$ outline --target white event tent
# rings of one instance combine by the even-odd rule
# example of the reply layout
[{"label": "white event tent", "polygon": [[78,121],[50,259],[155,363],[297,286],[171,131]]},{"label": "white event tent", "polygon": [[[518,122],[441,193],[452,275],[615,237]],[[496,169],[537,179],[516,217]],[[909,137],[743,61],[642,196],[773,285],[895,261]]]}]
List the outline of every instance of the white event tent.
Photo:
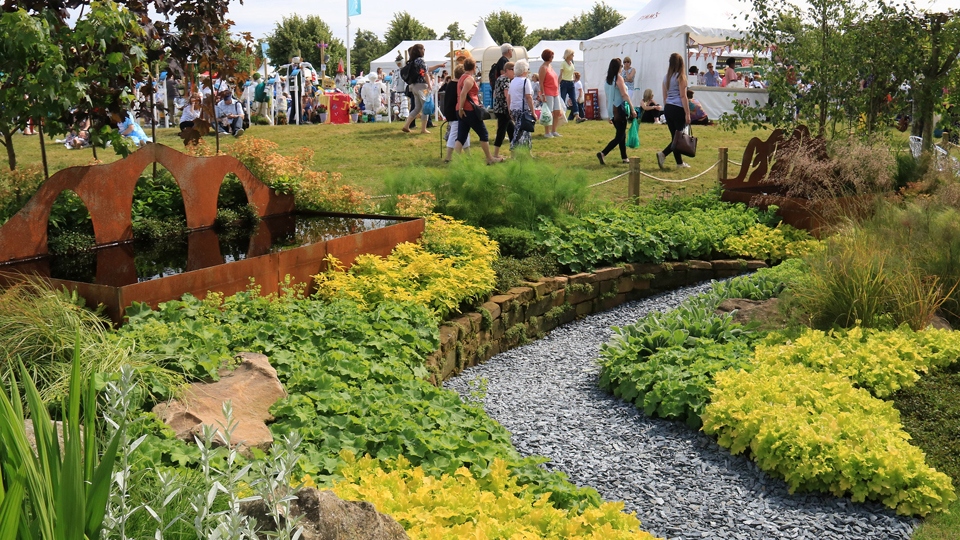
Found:
[{"label": "white event tent", "polygon": [[[747,9],[747,3],[736,0],[651,0],[645,7],[616,27],[596,37],[581,43],[584,64],[583,77],[586,89],[600,89],[601,102],[605,102],[603,89],[607,68],[611,59],[630,56],[638,72],[635,87],[640,89],[653,88],[658,101],[662,100],[660,88],[667,69],[670,53],[686,54],[689,46],[718,47],[726,46],[730,40],[742,37],[742,33],[735,29],[737,18],[743,26],[742,15]],[[605,117],[606,107],[600,104]],[[693,57],[686,57],[685,62]]]},{"label": "white event tent", "polygon": [[452,46],[453,50],[465,48],[469,46],[466,42],[459,40],[419,40],[417,41],[404,41],[380,57],[372,61],[367,72],[375,72],[377,68],[382,68],[385,73],[389,73],[397,68],[396,61],[397,56],[406,57],[406,51],[412,46],[418,43],[423,44],[425,52],[424,60],[427,67],[445,63],[445,69],[450,70],[451,60],[449,56]]},{"label": "white event tent", "polygon": [[583,76],[584,64],[584,54],[580,47],[580,41],[576,40],[567,40],[549,41],[543,40],[527,51],[531,73],[537,73],[543,63],[541,56],[543,50],[548,49],[552,50],[554,54],[553,66],[555,71],[559,72],[560,63],[563,62],[563,52],[567,49],[572,49],[574,52],[574,62],[575,70],[580,72]]}]

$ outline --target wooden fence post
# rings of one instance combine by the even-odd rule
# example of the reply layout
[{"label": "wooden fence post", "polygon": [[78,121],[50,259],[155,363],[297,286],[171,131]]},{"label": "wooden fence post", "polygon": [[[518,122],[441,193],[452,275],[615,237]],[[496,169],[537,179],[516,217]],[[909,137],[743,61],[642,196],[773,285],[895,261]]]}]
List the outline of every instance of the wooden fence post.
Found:
[{"label": "wooden fence post", "polygon": [[728,149],[725,147],[720,147],[719,149],[718,162],[719,160],[718,171],[718,180],[722,181],[727,178],[728,162]]},{"label": "wooden fence post", "polygon": [[639,204],[640,166],[640,158],[634,157],[629,160],[628,196],[634,204]]}]

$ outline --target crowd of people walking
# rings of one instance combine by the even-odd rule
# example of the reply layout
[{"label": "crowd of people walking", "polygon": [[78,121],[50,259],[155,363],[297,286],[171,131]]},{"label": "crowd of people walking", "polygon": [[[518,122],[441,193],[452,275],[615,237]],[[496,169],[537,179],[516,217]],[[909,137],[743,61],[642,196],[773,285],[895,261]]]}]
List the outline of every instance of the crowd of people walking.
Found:
[{"label": "crowd of people walking", "polygon": [[[532,152],[537,125],[543,126],[542,139],[562,138],[561,126],[585,121],[585,92],[581,74],[576,70],[573,49],[566,49],[556,67],[554,51],[543,49],[538,72],[532,72],[527,58],[514,59],[515,49],[508,43],[500,47],[501,58],[490,67],[488,79],[492,96],[490,111],[496,123],[492,144],[485,120],[489,111],[484,109],[478,65],[468,52],[454,58],[452,74],[443,69],[447,63],[427,66],[424,46],[417,43],[396,59],[396,68],[387,74],[380,68],[350,86],[342,69],[333,81],[338,91],[342,85],[361,111],[381,111],[386,108],[403,120],[400,132],[428,134],[434,118],[446,122],[444,162],[449,162],[455,153],[470,148],[472,142],[480,146],[489,165],[505,160],[504,145],[513,153],[521,148]],[[654,90],[637,88],[638,72],[630,57],[610,59],[604,83],[605,116],[613,128],[613,136],[596,156],[602,166],[616,148],[623,163],[628,162],[628,131],[636,142],[636,122],[666,124],[671,139],[655,156],[661,170],[671,154],[678,168],[688,167],[673,141],[690,124],[710,124],[707,113],[688,87],[688,75],[709,86],[734,84],[740,76],[729,61],[721,78],[711,62],[703,74],[685,70],[683,57],[676,52],[670,56],[661,89],[662,103],[656,103]],[[180,99],[175,85],[176,105],[171,112],[178,115],[181,132],[205,125],[236,138],[243,135],[252,115],[262,115],[290,122],[309,123],[325,108],[317,97],[324,78],[313,78],[308,67],[294,59],[290,65],[299,69],[300,84],[277,84],[278,74],[266,79],[255,73],[247,83],[235,88],[226,81],[205,75],[198,83],[186,86],[187,99]],[[124,113],[112,118],[120,133],[138,145],[150,141],[134,114]],[[76,127],[65,142],[68,148],[82,147],[89,142],[89,125]],[[272,108],[280,114],[267,114]]]}]

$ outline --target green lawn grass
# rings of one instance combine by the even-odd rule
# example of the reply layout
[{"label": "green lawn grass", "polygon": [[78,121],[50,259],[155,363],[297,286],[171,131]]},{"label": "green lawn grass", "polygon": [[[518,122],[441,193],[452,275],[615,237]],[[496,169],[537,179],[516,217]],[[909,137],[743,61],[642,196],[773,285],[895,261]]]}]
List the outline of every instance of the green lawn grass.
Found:
[{"label": "green lawn grass", "polygon": [[[279,143],[281,154],[290,155],[305,147],[314,152],[313,168],[341,173],[346,183],[359,187],[372,196],[382,193],[383,179],[393,171],[405,167],[442,168],[440,126],[427,135],[401,133],[399,123],[374,123],[368,124],[285,126],[252,126],[243,136],[264,138]],[[534,135],[533,154],[537,159],[549,161],[558,168],[577,168],[584,171],[590,184],[600,182],[627,171],[628,166],[621,163],[616,148],[608,157],[606,166],[599,165],[596,155],[614,135],[613,126],[605,121],[590,121],[579,124],[571,123],[559,128],[562,138],[544,139],[540,130]],[[696,126],[694,132],[699,140],[697,157],[686,159],[692,168],[679,170],[668,164],[667,171],[659,171],[654,153],[666,145],[669,139],[668,128],[663,125],[642,124],[640,128],[641,148],[628,150],[628,156],[641,158],[641,171],[668,180],[690,178],[704,171],[716,162],[719,147],[728,147],[730,159],[739,161],[748,142],[754,136],[768,137],[769,131],[752,132],[748,130],[726,131],[717,126]],[[715,169],[695,180],[683,183],[666,183],[643,177],[641,181],[641,198],[645,200],[665,193],[699,192],[716,184],[717,174]],[[68,150],[48,138],[47,155],[50,174],[65,167],[90,164],[93,156],[91,149]],[[18,135],[13,138],[19,166],[40,162],[39,137]],[[600,200],[620,201],[626,199],[628,178],[624,177],[593,189]],[[176,148],[183,147],[176,128],[157,129],[157,142]],[[112,149],[98,149],[98,157],[106,163],[118,159]],[[221,148],[228,148],[235,140],[231,137],[221,137]],[[486,121],[492,142],[495,133],[495,121]],[[214,140],[211,135],[205,140],[212,145]],[[472,154],[482,154],[478,146]],[[731,174],[735,174],[735,167],[730,164]],[[508,154],[506,142],[503,154]]]}]

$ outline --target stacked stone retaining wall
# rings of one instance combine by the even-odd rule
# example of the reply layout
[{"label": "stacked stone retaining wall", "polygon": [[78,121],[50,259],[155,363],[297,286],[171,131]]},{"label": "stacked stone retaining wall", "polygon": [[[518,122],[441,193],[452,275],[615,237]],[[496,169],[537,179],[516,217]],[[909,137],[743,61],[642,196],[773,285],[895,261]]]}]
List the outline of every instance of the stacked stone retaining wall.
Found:
[{"label": "stacked stone retaining wall", "polygon": [[611,309],[623,303],[704,281],[734,276],[768,266],[763,261],[725,260],[706,261],[692,260],[657,264],[632,264],[598,269],[593,272],[544,278],[513,288],[505,294],[493,296],[475,312],[467,313],[446,321],[440,327],[441,346],[428,360],[432,382],[436,384],[457,374],[466,368],[483,362],[495,355],[542,336],[559,326],[590,314]]}]

